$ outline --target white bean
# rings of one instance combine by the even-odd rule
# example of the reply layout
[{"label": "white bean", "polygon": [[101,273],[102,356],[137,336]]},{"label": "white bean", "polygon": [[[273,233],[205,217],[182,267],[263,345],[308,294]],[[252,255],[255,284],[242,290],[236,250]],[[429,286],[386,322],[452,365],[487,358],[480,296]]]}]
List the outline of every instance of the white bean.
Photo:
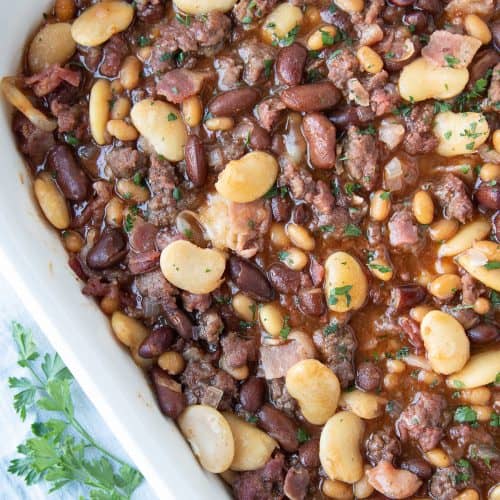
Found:
[{"label": "white bean", "polygon": [[475,243],[473,242],[482,240],[489,234],[491,226],[489,221],[481,217],[473,221],[468,223],[460,228],[460,229],[453,237],[448,240],[439,248],[438,255],[440,257],[455,256],[468,249]]},{"label": "white bean", "polygon": [[213,11],[227,12],[233,8],[237,0],[174,0],[174,3],[178,9],[186,13],[195,15],[206,14]]},{"label": "white bean", "polygon": [[110,109],[110,103],[112,99],[112,94],[110,84],[107,80],[101,79],[95,82],[91,90],[89,101],[89,119],[92,136],[98,145],[103,145],[110,141],[107,132],[107,124],[109,119]]},{"label": "white bean", "polygon": [[447,378],[447,385],[452,388],[468,389],[472,389],[477,387],[481,387],[494,382],[500,370],[500,349],[493,349],[472,355],[466,365],[458,372],[453,374]]}]

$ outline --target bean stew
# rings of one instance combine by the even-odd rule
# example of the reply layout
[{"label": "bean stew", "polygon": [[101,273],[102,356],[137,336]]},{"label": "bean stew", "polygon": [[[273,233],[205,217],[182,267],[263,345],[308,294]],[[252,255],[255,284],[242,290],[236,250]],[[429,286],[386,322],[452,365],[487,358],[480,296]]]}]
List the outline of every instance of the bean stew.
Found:
[{"label": "bean stew", "polygon": [[500,53],[500,8],[495,0],[56,0],[25,50],[21,74],[3,78],[1,89],[15,110],[11,127],[33,178],[34,195],[45,218],[59,233],[72,269],[109,319],[113,333],[149,377],[161,411],[176,422],[205,470],[220,474],[237,500],[428,498],[436,500],[500,500]]}]

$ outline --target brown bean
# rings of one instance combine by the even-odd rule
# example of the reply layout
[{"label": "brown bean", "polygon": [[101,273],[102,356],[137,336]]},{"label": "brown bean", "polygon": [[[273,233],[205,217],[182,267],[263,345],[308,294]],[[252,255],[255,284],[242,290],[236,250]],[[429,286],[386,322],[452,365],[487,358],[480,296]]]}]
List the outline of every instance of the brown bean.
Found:
[{"label": "brown bean", "polygon": [[346,106],[342,108],[334,111],[328,115],[329,120],[337,127],[341,129],[345,129],[350,125],[354,125],[358,126],[373,120],[374,114],[368,109],[364,112],[361,107]]},{"label": "brown bean", "polygon": [[168,322],[181,337],[188,340],[192,338],[193,334],[193,324],[191,320],[185,312],[175,306],[166,306],[164,307]]},{"label": "brown bean", "polygon": [[413,284],[407,284],[394,287],[391,291],[390,307],[396,312],[401,312],[410,308],[418,304],[424,300],[426,293],[425,287]]},{"label": "brown bean", "polygon": [[496,210],[500,210],[500,185],[489,185],[484,183],[479,186],[476,192],[476,198],[479,204],[489,209]]},{"label": "brown bean", "polygon": [[298,301],[300,309],[303,313],[308,315],[315,316],[321,316],[326,310],[326,303],[325,299],[324,292],[321,288],[314,288],[310,289],[301,289],[298,295]]},{"label": "brown bean", "polygon": [[422,479],[429,479],[432,474],[432,469],[430,465],[424,459],[418,458],[411,458],[413,459],[408,459],[404,461],[400,464],[401,469],[403,469],[413,473]]},{"label": "brown bean", "polygon": [[259,125],[255,123],[252,130],[250,134],[249,142],[250,146],[253,150],[257,150],[262,151],[271,149],[272,145],[272,140],[269,132]]},{"label": "brown bean", "polygon": [[268,271],[268,277],[270,282],[274,289],[280,293],[287,294],[296,294],[300,286],[301,278],[301,273],[298,271],[292,270],[282,263],[276,263],[271,266]]},{"label": "brown bean", "polygon": [[478,79],[483,78],[488,70],[496,65],[500,60],[500,56],[495,50],[491,49],[484,49],[475,56],[473,61],[469,68],[470,76],[468,87],[472,88]]},{"label": "brown bean", "polygon": [[319,467],[320,463],[319,458],[319,439],[312,439],[302,444],[299,448],[299,458],[301,463],[306,467],[310,468],[314,468]]},{"label": "brown bean", "polygon": [[234,256],[229,259],[229,269],[231,278],[237,287],[252,298],[266,302],[271,300],[274,296],[273,290],[268,280],[260,268],[246,260],[239,257]]},{"label": "brown bean", "polygon": [[481,323],[476,326],[472,328],[467,331],[467,335],[470,341],[475,344],[484,344],[492,342],[498,340],[500,337],[500,332],[498,326],[492,323]]},{"label": "brown bean", "polygon": [[493,41],[494,46],[497,51],[500,51],[500,19],[498,19],[490,25],[490,29],[492,33]]},{"label": "brown bean", "polygon": [[151,376],[161,411],[166,415],[174,419],[178,418],[186,406],[185,398],[181,390],[181,386],[174,380],[163,370],[155,366],[151,372]]},{"label": "brown bean", "polygon": [[208,173],[208,169],[203,144],[197,135],[190,135],[187,140],[185,147],[186,174],[195,187],[202,187],[206,181]]},{"label": "brown bean", "polygon": [[411,5],[416,1],[414,0],[391,0],[392,3],[400,7],[405,7]]},{"label": "brown bean", "polygon": [[174,331],[169,327],[164,326],[153,330],[150,334],[142,343],[139,348],[138,352],[141,357],[149,359],[156,357],[167,351],[172,344],[175,338]]},{"label": "brown bean", "polygon": [[336,151],[336,130],[334,125],[323,115],[319,113],[313,113],[305,116],[303,120],[303,129],[304,135],[308,144],[310,161],[314,167],[322,169],[329,169],[335,167]]},{"label": "brown bean", "polygon": [[338,89],[330,82],[322,82],[310,84],[300,85],[285,90],[281,93],[280,97],[283,103],[289,108],[296,111],[305,112],[311,112],[329,109],[335,106],[341,100],[341,95]]},{"label": "brown bean", "polygon": [[85,200],[88,194],[90,186],[90,181],[79,165],[70,146],[64,145],[55,145],[49,152],[47,160],[48,168],[55,173],[56,181],[64,195],[68,200],[77,201],[81,201]]},{"label": "brown bean", "polygon": [[309,207],[306,203],[302,203],[297,205],[293,208],[292,219],[294,223],[301,225],[306,225],[310,221],[311,217],[311,211]]},{"label": "brown bean", "polygon": [[260,93],[255,89],[251,87],[247,87],[225,92],[220,94],[211,101],[208,106],[208,109],[211,114],[215,116],[232,117],[249,110],[256,104],[260,97]]},{"label": "brown bean", "polygon": [[259,410],[258,415],[259,420],[258,425],[272,437],[277,440],[283,449],[288,452],[295,452],[298,448],[297,434],[298,428],[294,421],[284,413],[271,406],[270,404],[266,404]]},{"label": "brown bean", "polygon": [[271,206],[273,218],[276,222],[284,222],[288,221],[291,215],[292,205],[291,201],[289,197],[276,196],[271,199]]},{"label": "brown bean", "polygon": [[442,6],[440,0],[416,0],[416,7],[420,10],[426,11],[435,14],[436,14],[442,11]]},{"label": "brown bean", "polygon": [[278,78],[281,84],[292,86],[300,84],[302,79],[304,69],[307,57],[307,50],[301,45],[297,43],[294,43],[288,47],[283,48],[279,51],[276,63],[276,70]]},{"label": "brown bean", "polygon": [[404,24],[414,27],[414,31],[418,33],[422,31],[426,28],[428,21],[427,16],[423,12],[417,11],[412,11],[404,15],[403,20]]},{"label": "brown bean", "polygon": [[123,233],[120,229],[116,228],[105,231],[88,254],[86,260],[89,267],[96,270],[102,270],[110,267],[121,261],[125,256],[127,252],[126,246],[127,244],[126,239]]},{"label": "brown bean", "polygon": [[251,377],[241,386],[240,393],[240,401],[243,408],[247,411],[254,413],[261,407],[265,400],[266,386],[265,380],[263,378]]},{"label": "brown bean", "polygon": [[357,369],[356,378],[356,385],[361,389],[365,391],[373,391],[377,389],[380,385],[382,377],[382,373],[380,369],[372,362],[361,362]]}]

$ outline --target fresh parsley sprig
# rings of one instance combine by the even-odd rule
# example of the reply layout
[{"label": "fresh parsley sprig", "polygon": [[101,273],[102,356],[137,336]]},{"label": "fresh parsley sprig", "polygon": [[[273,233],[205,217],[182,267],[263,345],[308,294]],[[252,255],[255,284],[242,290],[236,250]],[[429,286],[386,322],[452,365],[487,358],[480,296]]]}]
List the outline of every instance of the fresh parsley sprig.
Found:
[{"label": "fresh parsley sprig", "polygon": [[29,372],[26,377],[9,377],[9,387],[19,391],[14,396],[14,408],[24,422],[29,409],[33,409],[54,413],[54,418],[34,421],[31,428],[33,435],[20,445],[17,450],[21,457],[13,459],[9,465],[8,471],[23,478],[28,486],[43,481],[49,482],[51,493],[70,483],[77,483],[88,488],[89,497],[93,500],[128,500],[144,479],[137,470],[109,452],[94,440],[75,416],[71,388],[73,377],[57,354],[53,356],[46,354],[41,358],[30,332],[18,323],[13,323],[12,328],[13,337],[19,352],[18,364]]}]

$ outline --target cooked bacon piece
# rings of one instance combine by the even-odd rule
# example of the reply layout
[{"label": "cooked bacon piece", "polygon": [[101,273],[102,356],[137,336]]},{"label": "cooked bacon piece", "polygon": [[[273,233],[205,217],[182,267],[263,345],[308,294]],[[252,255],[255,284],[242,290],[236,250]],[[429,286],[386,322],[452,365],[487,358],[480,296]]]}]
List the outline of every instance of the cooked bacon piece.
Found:
[{"label": "cooked bacon piece", "polygon": [[53,91],[64,81],[75,87],[80,86],[81,76],[80,72],[75,71],[55,65],[52,65],[43,71],[25,79],[26,86],[32,86],[34,92],[37,97],[41,97],[46,95]]},{"label": "cooked bacon piece", "polygon": [[199,93],[205,80],[210,79],[213,75],[207,72],[193,71],[185,69],[176,69],[166,73],[159,81],[157,85],[157,90],[158,94],[165,96],[167,100],[173,103],[178,104],[190,97]]}]

